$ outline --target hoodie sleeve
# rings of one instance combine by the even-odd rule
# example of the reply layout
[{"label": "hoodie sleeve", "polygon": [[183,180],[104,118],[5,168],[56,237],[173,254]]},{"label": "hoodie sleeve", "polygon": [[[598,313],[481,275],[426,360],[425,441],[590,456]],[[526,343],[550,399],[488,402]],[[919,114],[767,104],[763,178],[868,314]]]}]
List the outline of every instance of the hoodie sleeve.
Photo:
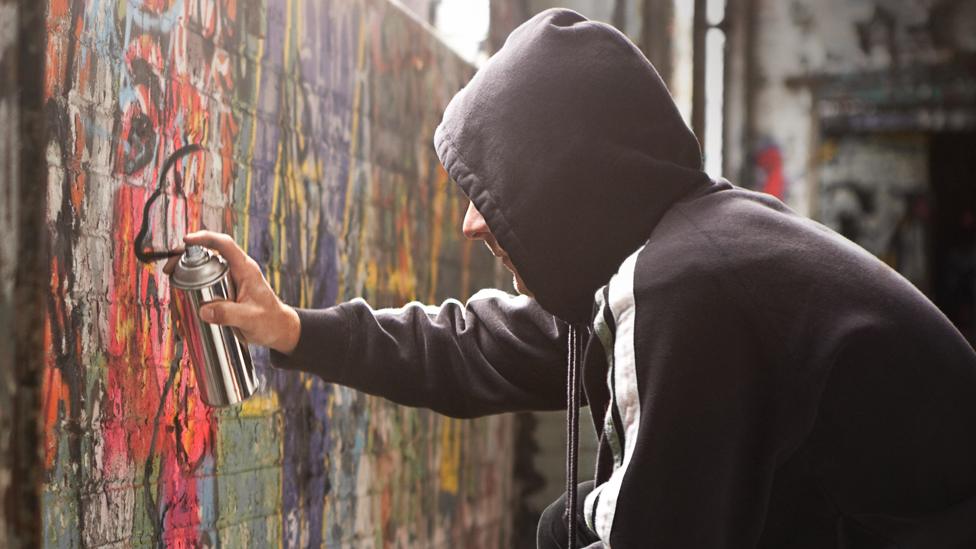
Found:
[{"label": "hoodie sleeve", "polygon": [[471,417],[511,411],[560,409],[565,407],[566,325],[543,310],[534,300],[524,296],[512,296],[498,290],[481,290],[465,304],[450,299],[439,306],[425,306],[415,302],[398,309],[372,309],[365,301],[358,299],[322,310],[298,309],[302,327],[299,342],[291,356],[271,351],[271,363],[277,367],[314,373],[325,380],[383,397],[403,405],[429,408],[452,417]]},{"label": "hoodie sleeve", "polygon": [[778,456],[786,455],[786,441],[773,398],[762,342],[750,311],[727,298],[735,282],[710,274],[700,265],[662,264],[660,254],[637,254],[628,259],[605,293],[615,331],[612,379],[623,438],[612,474],[587,496],[584,509],[587,522],[603,541],[616,549],[643,547],[753,547],[759,540]]}]

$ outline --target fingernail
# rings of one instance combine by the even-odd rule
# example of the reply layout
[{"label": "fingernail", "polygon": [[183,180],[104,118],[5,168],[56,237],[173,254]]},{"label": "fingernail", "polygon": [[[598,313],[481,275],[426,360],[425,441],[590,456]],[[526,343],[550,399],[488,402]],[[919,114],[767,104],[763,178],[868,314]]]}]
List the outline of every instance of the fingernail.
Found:
[{"label": "fingernail", "polygon": [[203,321],[208,322],[212,322],[214,319],[214,313],[210,308],[205,308],[200,310],[200,316]]}]

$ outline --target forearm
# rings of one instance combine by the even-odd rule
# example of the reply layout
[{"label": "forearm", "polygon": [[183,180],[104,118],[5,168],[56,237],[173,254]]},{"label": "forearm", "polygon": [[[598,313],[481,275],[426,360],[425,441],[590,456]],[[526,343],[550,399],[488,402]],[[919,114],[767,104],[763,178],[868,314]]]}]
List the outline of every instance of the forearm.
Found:
[{"label": "forearm", "polygon": [[296,310],[300,321],[300,336],[291,356],[273,352],[272,359],[276,366],[315,373],[327,381],[339,383],[407,405],[427,407],[452,416],[467,417],[514,410],[560,408],[563,404],[565,331],[562,324],[527,298],[517,298],[496,292],[474,299],[464,305],[452,300],[434,308],[411,304],[403,308],[374,310],[360,299],[322,310]]}]

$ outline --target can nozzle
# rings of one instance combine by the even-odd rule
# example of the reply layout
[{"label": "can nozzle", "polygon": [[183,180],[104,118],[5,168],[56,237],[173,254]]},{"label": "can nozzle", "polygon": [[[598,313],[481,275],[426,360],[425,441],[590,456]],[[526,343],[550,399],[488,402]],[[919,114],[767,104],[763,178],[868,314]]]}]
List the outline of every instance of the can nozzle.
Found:
[{"label": "can nozzle", "polygon": [[204,247],[197,245],[191,245],[186,248],[182,261],[189,266],[197,266],[207,261],[208,255]]}]

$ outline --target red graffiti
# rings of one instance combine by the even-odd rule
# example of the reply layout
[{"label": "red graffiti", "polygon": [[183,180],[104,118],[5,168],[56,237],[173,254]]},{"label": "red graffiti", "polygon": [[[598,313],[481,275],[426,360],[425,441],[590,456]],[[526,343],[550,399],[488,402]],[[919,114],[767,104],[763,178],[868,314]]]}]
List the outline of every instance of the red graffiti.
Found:
[{"label": "red graffiti", "polygon": [[785,179],[783,171],[783,160],[780,148],[775,145],[769,145],[761,149],[757,156],[757,166],[762,170],[763,174],[759,188],[763,192],[770,194],[780,199],[784,198],[785,188]]}]

